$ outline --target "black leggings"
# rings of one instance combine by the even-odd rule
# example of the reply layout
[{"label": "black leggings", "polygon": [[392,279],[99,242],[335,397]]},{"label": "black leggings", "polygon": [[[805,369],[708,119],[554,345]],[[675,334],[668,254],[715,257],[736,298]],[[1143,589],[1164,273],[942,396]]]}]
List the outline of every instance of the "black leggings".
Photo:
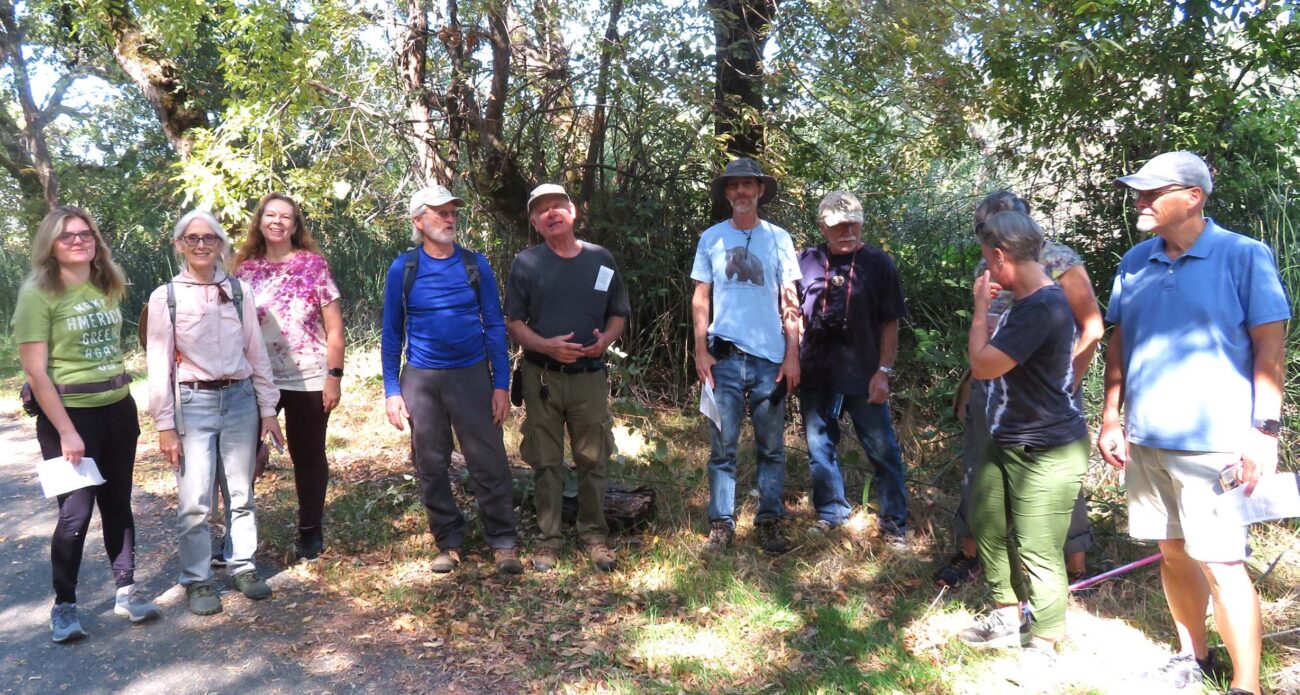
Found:
[{"label": "black leggings", "polygon": [[326,433],[329,416],[323,409],[323,391],[293,391],[281,389],[278,408],[285,413],[286,439],[293,466],[295,485],[299,504],[298,525],[300,530],[315,530],[321,528],[329,474],[326,456]]},{"label": "black leggings", "polygon": [[[98,501],[105,545],[116,586],[120,588],[134,583],[135,555],[135,528],[131,505],[132,478],[139,431],[136,406],[132,396],[128,395],[115,403],[99,407],[66,409],[72,423],[85,445],[85,456],[93,459],[106,482],[102,485],[85,488],[58,496],[59,515],[51,543],[51,561],[56,603],[76,603],[75,592],[86,535],[94,505]],[[45,459],[62,457],[61,437],[46,416],[41,413],[36,422],[37,439]]]}]

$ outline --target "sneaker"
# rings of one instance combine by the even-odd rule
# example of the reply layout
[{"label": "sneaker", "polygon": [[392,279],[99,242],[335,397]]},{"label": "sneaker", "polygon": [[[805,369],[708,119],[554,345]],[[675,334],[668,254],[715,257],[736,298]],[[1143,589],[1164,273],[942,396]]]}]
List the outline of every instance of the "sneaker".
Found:
[{"label": "sneaker", "polygon": [[978,556],[968,556],[959,551],[942,567],[933,575],[934,583],[938,586],[954,587],[978,577],[982,572],[982,566]]},{"label": "sneaker", "polygon": [[195,614],[205,616],[222,612],[222,605],[220,599],[215,592],[211,584],[206,582],[186,585],[187,604],[190,611]]},{"label": "sneaker", "polygon": [[1013,623],[1006,618],[1004,610],[992,610],[975,620],[975,624],[959,633],[958,638],[970,646],[984,649],[1022,647],[1030,644],[1029,626],[1022,612],[1020,621]]},{"label": "sneaker", "polygon": [[548,547],[544,547],[537,550],[532,556],[531,560],[535,571],[540,572],[548,572],[554,569],[558,562],[558,553],[556,549]]},{"label": "sneaker", "polygon": [[710,554],[717,554],[723,552],[726,548],[730,547],[734,539],[734,530],[731,525],[724,521],[715,521],[710,523],[710,531],[707,539],[703,547],[704,552]]},{"label": "sneaker", "polygon": [[224,568],[228,565],[223,552],[224,551],[218,550],[212,553],[210,564],[211,568]]},{"label": "sneaker", "polygon": [[1191,654],[1179,654],[1172,657],[1164,664],[1139,676],[1139,684],[1149,687],[1179,690],[1186,689],[1192,692],[1200,692],[1201,686],[1207,674],[1213,677],[1220,674],[1212,652],[1204,660],[1198,659]]},{"label": "sneaker", "polygon": [[894,552],[901,552],[909,550],[909,545],[905,533],[887,533],[882,536],[885,546]]},{"label": "sneaker", "polygon": [[819,519],[809,528],[809,532],[816,534],[827,534],[837,527],[836,525],[824,519]]},{"label": "sneaker", "polygon": [[72,603],[61,603],[55,605],[51,610],[50,626],[52,634],[52,640],[57,643],[61,643],[73,641],[86,637],[87,634],[80,624],[77,613],[76,605]]},{"label": "sneaker", "polygon": [[502,575],[519,575],[524,572],[524,568],[518,557],[516,549],[513,546],[508,548],[497,548],[493,550],[494,556],[494,565],[496,573]]},{"label": "sneaker", "polygon": [[321,528],[313,529],[299,529],[299,539],[295,545],[295,555],[299,560],[311,562],[318,559],[324,548],[323,533]]},{"label": "sneaker", "polygon": [[231,578],[232,586],[250,600],[262,600],[268,598],[273,594],[270,586],[258,576],[255,570],[249,570],[240,573]]},{"label": "sneaker", "polygon": [[782,533],[780,527],[780,520],[775,518],[764,520],[756,524],[757,540],[763,551],[769,554],[779,554],[787,552],[790,548],[789,543]]},{"label": "sneaker", "polygon": [[133,583],[132,585],[118,589],[114,609],[116,615],[128,618],[133,623],[142,623],[161,617],[161,611],[157,606],[140,595]]},{"label": "sneaker", "polygon": [[451,549],[441,550],[431,563],[431,569],[433,572],[443,574],[452,572],[461,562],[460,550],[456,548]]},{"label": "sneaker", "polygon": [[610,572],[614,570],[616,566],[616,561],[614,553],[603,543],[592,543],[586,545],[586,549],[594,565],[602,572]]}]

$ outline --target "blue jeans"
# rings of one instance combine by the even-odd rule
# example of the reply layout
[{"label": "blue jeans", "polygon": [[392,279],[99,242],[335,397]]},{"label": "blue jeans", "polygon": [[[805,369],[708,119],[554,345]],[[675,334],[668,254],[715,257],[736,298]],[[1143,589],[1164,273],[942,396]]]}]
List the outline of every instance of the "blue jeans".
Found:
[{"label": "blue jeans", "polygon": [[738,442],[743,418],[748,410],[754,431],[757,463],[757,483],[760,496],[756,522],[784,517],[784,508],[781,500],[785,476],[784,433],[784,394],[774,402],[770,399],[777,387],[778,364],[737,350],[713,365],[714,395],[722,421],[721,429],[707,420],[711,443],[711,453],[708,465],[710,496],[708,514],[710,522],[724,521],[735,528],[735,484]]},{"label": "blue jeans", "polygon": [[[852,421],[859,440],[873,467],[872,487],[877,491],[880,528],[887,535],[903,535],[906,530],[907,504],[904,466],[899,445],[892,424],[888,403],[871,404],[866,396],[843,396],[842,410]],[[846,499],[837,450],[841,437],[839,422],[828,415],[835,394],[829,391],[805,388],[800,391],[801,408],[809,451],[814,506],[820,518],[833,524],[843,523],[849,515],[850,505]]]}]

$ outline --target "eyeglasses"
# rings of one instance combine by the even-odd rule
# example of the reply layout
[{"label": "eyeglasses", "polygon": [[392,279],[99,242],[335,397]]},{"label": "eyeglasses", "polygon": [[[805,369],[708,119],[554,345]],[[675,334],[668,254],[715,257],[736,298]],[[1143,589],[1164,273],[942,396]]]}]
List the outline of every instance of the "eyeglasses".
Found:
[{"label": "eyeglasses", "polygon": [[436,210],[426,206],[423,211],[423,214],[427,214],[446,219],[456,219],[459,215],[459,208],[454,208],[442,210]]},{"label": "eyeglasses", "polygon": [[1136,195],[1136,200],[1140,202],[1145,201],[1151,203],[1169,193],[1187,190],[1195,187],[1183,186],[1173,186],[1168,188],[1140,191],[1135,191]]},{"label": "eyeglasses", "polygon": [[62,233],[56,237],[57,241],[64,246],[71,246],[75,241],[79,241],[83,243],[93,243],[95,239],[95,235],[91,230],[77,232],[66,232]]},{"label": "eyeglasses", "polygon": [[208,247],[213,247],[218,245],[222,242],[219,236],[209,234],[207,235],[185,235],[180,238],[188,248],[195,248],[202,244]]}]

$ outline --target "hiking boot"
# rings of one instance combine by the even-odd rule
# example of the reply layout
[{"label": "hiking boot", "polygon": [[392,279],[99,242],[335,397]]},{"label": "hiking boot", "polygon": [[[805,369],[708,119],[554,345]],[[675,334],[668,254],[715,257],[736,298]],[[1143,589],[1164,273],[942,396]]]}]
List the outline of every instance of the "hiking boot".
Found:
[{"label": "hiking boot", "polygon": [[493,549],[494,559],[494,567],[497,574],[504,575],[519,575],[524,572],[524,568],[518,557],[517,550],[513,547],[507,548],[497,548]]},{"label": "hiking boot", "polygon": [[905,533],[887,533],[882,536],[885,546],[894,552],[903,552],[909,550],[909,545]]},{"label": "hiking boot", "polygon": [[1179,654],[1172,657],[1164,664],[1139,676],[1139,684],[1148,687],[1179,690],[1186,689],[1191,692],[1199,692],[1206,673],[1216,671],[1211,654],[1204,660],[1197,659],[1191,654]]},{"label": "hiking boot", "polygon": [[773,518],[761,521],[756,524],[757,540],[763,551],[769,554],[779,554],[787,552],[790,548],[789,543],[781,532],[779,519]]},{"label": "hiking boot", "polygon": [[222,604],[211,584],[206,582],[186,585],[187,604],[190,611],[195,614],[203,616],[212,615],[222,612]]},{"label": "hiking boot", "polygon": [[531,560],[535,571],[540,572],[548,572],[554,569],[558,562],[558,553],[556,549],[548,547],[544,547],[537,550],[532,556]]},{"label": "hiking boot", "polygon": [[460,550],[456,548],[451,549],[441,550],[431,563],[431,569],[433,572],[443,574],[452,572],[461,562]]},{"label": "hiking boot", "polygon": [[1012,622],[1006,617],[1006,610],[992,610],[977,619],[974,625],[963,630],[958,634],[959,639],[973,647],[984,649],[1007,648],[1030,645],[1029,623],[1022,612],[1020,621]]},{"label": "hiking boot", "polygon": [[254,569],[239,573],[230,579],[232,586],[250,600],[262,600],[272,596],[272,588],[258,576]]},{"label": "hiking boot", "polygon": [[133,585],[117,589],[114,614],[128,618],[133,623],[142,623],[161,617],[161,611],[157,606],[140,595]]},{"label": "hiking boot", "polygon": [[87,634],[80,624],[77,613],[76,605],[72,603],[61,603],[55,605],[51,611],[50,627],[53,641],[59,643],[74,641],[84,638]]},{"label": "hiking boot", "polygon": [[982,566],[978,556],[968,556],[959,551],[942,567],[933,574],[934,583],[938,586],[954,587],[978,577],[982,572]]},{"label": "hiking boot", "polygon": [[729,523],[722,521],[713,521],[710,525],[710,531],[707,539],[703,547],[703,551],[708,554],[718,554],[722,552],[732,544],[734,537],[734,530]]},{"label": "hiking boot", "polygon": [[837,527],[836,525],[824,519],[819,519],[809,528],[809,532],[816,534],[827,534]]},{"label": "hiking boot", "polygon": [[299,539],[295,545],[295,555],[300,560],[310,562],[318,559],[324,548],[323,533],[321,528],[313,529],[299,529]]},{"label": "hiking boot", "polygon": [[586,545],[586,549],[590,557],[597,569],[603,572],[610,572],[614,570],[616,566],[616,561],[614,553],[603,543],[591,543]]}]

